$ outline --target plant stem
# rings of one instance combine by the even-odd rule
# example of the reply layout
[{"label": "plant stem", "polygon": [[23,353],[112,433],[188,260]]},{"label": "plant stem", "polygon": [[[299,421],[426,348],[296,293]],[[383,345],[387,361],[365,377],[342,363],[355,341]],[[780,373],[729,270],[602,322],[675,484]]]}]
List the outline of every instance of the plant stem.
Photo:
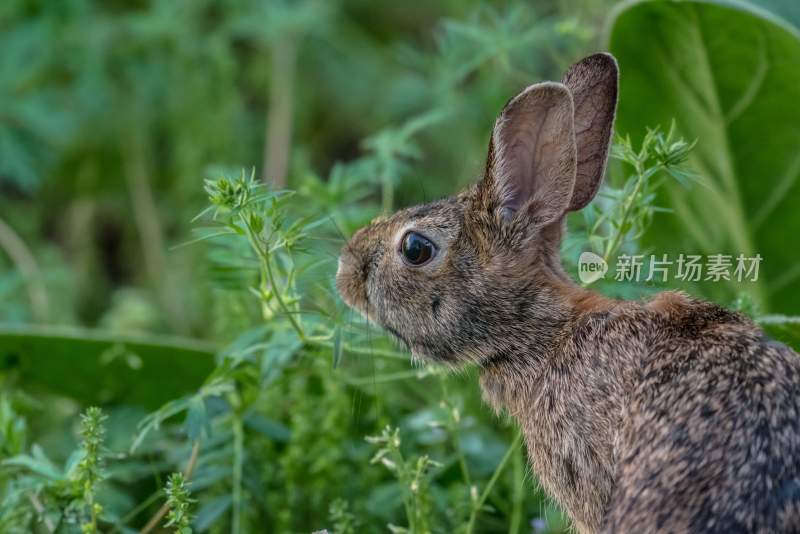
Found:
[{"label": "plant stem", "polygon": [[381,185],[382,211],[385,216],[392,211],[394,192],[394,186],[388,170],[385,170],[381,175]]},{"label": "plant stem", "polygon": [[242,480],[244,445],[244,433],[241,415],[236,412],[233,422],[233,434],[234,438],[232,482],[232,515],[231,530],[232,534],[238,534],[241,530],[241,511],[242,489]]},{"label": "plant stem", "polygon": [[[522,523],[524,488],[524,482],[523,459],[522,448],[518,447],[514,453],[512,466],[513,472],[513,483],[512,506],[511,518],[509,525],[509,534],[518,534]],[[518,439],[520,432],[517,428],[516,433]]]},{"label": "plant stem", "polygon": [[637,175],[637,182],[632,192],[626,199],[623,208],[622,218],[616,232],[608,246],[604,255],[603,259],[607,264],[612,255],[615,254],[620,245],[625,233],[624,229],[635,201],[645,181],[643,170],[640,163],[635,164],[635,171]]},{"label": "plant stem", "polygon": [[273,272],[269,255],[261,244],[255,231],[244,216],[242,219],[247,229],[247,237],[252,247],[260,259],[262,275],[266,277],[273,295],[292,326],[296,331],[301,342],[305,343],[307,339],[305,333],[283,300],[280,289],[275,279]]},{"label": "plant stem", "polygon": [[453,441],[464,481],[469,489],[472,485],[470,473],[464,452],[461,443],[459,431],[459,424],[454,413],[454,409],[447,400],[449,397],[446,386],[445,379],[440,373],[438,376],[445,404],[449,411],[448,417],[450,422],[448,426],[451,436],[453,436]]},{"label": "plant stem", "polygon": [[19,270],[26,284],[32,312],[37,321],[45,321],[48,313],[48,301],[45,286],[37,263],[29,248],[16,232],[0,218],[0,246],[8,255],[13,263]]},{"label": "plant stem", "polygon": [[[416,509],[416,500],[413,494],[411,495],[404,494],[403,500],[410,532],[415,533],[417,532],[416,523],[417,516]],[[400,483],[406,488],[410,487],[411,483],[407,474],[400,474]],[[398,466],[402,466],[405,465],[405,461],[399,449],[397,449],[395,461]]]},{"label": "plant stem", "polygon": [[272,269],[271,263],[268,256],[264,256],[263,261],[266,269],[266,273],[273,293],[279,305],[286,315],[292,326],[297,332],[301,342],[305,342],[306,338],[305,333],[295,318],[293,313],[289,310],[282,297]]},{"label": "plant stem", "polygon": [[129,522],[159,498],[163,494],[161,488],[153,493],[119,520],[114,528],[107,533],[110,534],[115,534],[121,531],[124,525]]},{"label": "plant stem", "polygon": [[[370,347],[360,347],[347,344],[343,344],[342,347],[343,352],[358,355],[364,355],[372,357],[382,357],[390,359],[409,360],[409,354],[388,350],[378,349],[374,349]],[[304,340],[310,345],[329,348],[333,348],[334,344],[326,340],[308,337]],[[416,373],[420,373],[419,369]]]},{"label": "plant stem", "polygon": [[88,501],[90,512],[90,521],[91,528],[90,532],[93,534],[97,534],[97,516],[95,504],[93,495],[90,495]]},{"label": "plant stem", "polygon": [[45,515],[46,510],[43,505],[39,499],[35,494],[32,493],[28,495],[30,501],[38,515],[42,517],[43,522],[47,531],[51,533],[55,533],[55,526],[50,518]]},{"label": "plant stem", "polygon": [[[147,534],[153,530],[158,525],[169,510],[169,505],[165,502],[140,531],[139,534]],[[187,482],[191,479],[192,474],[194,470],[199,457],[200,445],[199,440],[194,443],[191,451],[190,458],[184,471],[184,477]]]},{"label": "plant stem", "polygon": [[[177,291],[165,254],[165,240],[159,215],[148,176],[148,150],[142,135],[130,135],[126,141],[129,150],[124,154],[125,166],[125,175],[129,189],[135,223],[138,231],[144,263],[148,278],[158,294],[162,305],[168,312],[173,328],[177,331],[184,334],[188,332],[188,324],[181,298]],[[135,124],[130,129],[135,129]]]},{"label": "plant stem", "polygon": [[287,174],[292,132],[292,125],[294,82],[297,52],[296,38],[290,36],[272,44],[271,49],[271,70],[270,97],[269,108],[266,119],[267,131],[263,159],[263,173],[262,178],[265,183],[271,183],[277,189],[284,188],[287,183]]},{"label": "plant stem", "polygon": [[473,533],[478,514],[483,507],[499,477],[514,452],[519,446],[521,439],[521,435],[518,430],[511,444],[495,470],[486,487],[476,503],[474,503],[466,529],[467,534]]}]

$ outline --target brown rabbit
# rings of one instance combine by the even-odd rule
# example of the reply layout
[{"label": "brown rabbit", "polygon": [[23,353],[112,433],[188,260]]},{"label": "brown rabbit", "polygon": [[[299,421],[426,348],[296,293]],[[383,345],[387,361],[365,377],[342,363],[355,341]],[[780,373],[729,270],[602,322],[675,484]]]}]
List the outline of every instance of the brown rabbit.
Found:
[{"label": "brown rabbit", "polygon": [[612,55],[594,54],[571,67],[562,82],[531,85],[507,104],[494,126],[483,180],[458,196],[407,209],[358,231],[342,250],[336,283],[345,301],[404,342],[414,355],[450,365],[472,362],[481,367],[481,387],[487,403],[516,417],[524,433],[532,468],[546,490],[561,504],[581,532],[800,532],[800,359],[790,348],[770,340],[747,317],[678,293],[662,293],[646,303],[609,300],[576,285],[560,266],[559,249],[566,212],[583,208],[597,192],[604,172],[616,105],[618,70]]}]

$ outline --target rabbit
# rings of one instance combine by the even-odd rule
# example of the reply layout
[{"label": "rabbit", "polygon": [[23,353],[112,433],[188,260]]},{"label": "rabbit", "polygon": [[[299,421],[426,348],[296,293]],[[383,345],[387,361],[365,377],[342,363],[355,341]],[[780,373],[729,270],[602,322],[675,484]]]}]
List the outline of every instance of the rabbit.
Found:
[{"label": "rabbit", "polygon": [[663,292],[644,302],[612,300],[576,284],[561,267],[559,249],[567,214],[585,207],[598,191],[604,173],[616,110],[619,68],[612,55],[598,52],[571,66],[561,82],[544,82],[529,86],[505,105],[492,131],[484,174],[477,183],[456,196],[405,209],[357,231],[342,249],[335,283],[344,301],[407,345],[414,357],[456,368],[469,363],[479,367],[482,396],[493,409],[510,414],[520,424],[532,470],[545,490],[566,512],[579,532],[800,532],[800,359],[792,349],[768,338],[748,317],[679,292]]}]

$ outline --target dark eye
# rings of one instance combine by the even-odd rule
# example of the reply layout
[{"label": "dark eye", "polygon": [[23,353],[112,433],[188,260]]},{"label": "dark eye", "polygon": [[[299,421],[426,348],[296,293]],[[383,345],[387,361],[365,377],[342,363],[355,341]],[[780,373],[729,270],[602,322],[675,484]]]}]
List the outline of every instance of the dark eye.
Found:
[{"label": "dark eye", "polygon": [[435,255],[436,249],[433,243],[425,237],[415,232],[408,232],[404,237],[401,244],[401,251],[406,262],[413,266],[420,266],[428,262]]}]

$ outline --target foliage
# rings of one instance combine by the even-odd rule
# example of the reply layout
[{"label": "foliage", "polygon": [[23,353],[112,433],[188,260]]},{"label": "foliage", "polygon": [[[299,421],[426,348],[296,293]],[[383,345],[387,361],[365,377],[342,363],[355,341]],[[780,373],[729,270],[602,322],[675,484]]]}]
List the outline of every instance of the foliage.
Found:
[{"label": "foliage", "polygon": [[34,518],[20,509],[21,506],[30,505],[49,531],[53,532],[63,525],[71,532],[70,525],[78,525],[80,532],[85,534],[98,532],[98,522],[104,510],[97,498],[101,481],[105,478],[103,448],[105,431],[104,422],[106,417],[98,407],[89,407],[80,417],[79,433],[80,439],[79,446],[68,459],[63,469],[56,466],[38,445],[33,445],[31,455],[20,452],[3,460],[3,466],[19,471],[20,475],[12,478],[4,500],[9,519],[4,527],[10,532],[23,531]]},{"label": "foliage", "polygon": [[192,534],[192,530],[190,525],[192,518],[189,509],[192,502],[188,488],[189,484],[185,481],[182,473],[177,472],[171,474],[168,479],[165,489],[169,511],[167,517],[168,521],[165,526],[171,527],[176,534]]},{"label": "foliage", "polygon": [[689,143],[683,139],[676,139],[674,124],[666,135],[658,128],[648,130],[638,151],[633,148],[630,137],[621,137],[613,144],[611,156],[633,168],[634,174],[627,178],[619,189],[607,184],[589,208],[583,211],[589,230],[588,240],[594,249],[607,262],[616,255],[626,242],[636,244],[641,240],[652,221],[654,213],[666,211],[654,204],[656,192],[664,183],[666,177],[671,177],[686,187],[690,185],[689,181],[692,177],[684,165],[695,143]]},{"label": "foliage", "polygon": [[[409,11],[405,3],[354,0],[285,2],[160,1],[55,3],[13,0],[0,7],[0,124],[0,321],[0,353],[0,532],[117,532],[165,526],[179,532],[381,532],[561,532],[569,526],[531,479],[518,431],[482,406],[474,368],[454,377],[435,367],[412,367],[407,354],[341,304],[333,285],[337,254],[344,238],[379,214],[456,191],[481,172],[489,127],[505,99],[530,81],[557,78],[567,64],[596,47],[606,0],[504,4],[496,9],[477,1],[436,0]],[[691,112],[673,95],[640,108],[635,122],[627,106],[637,98],[640,66],[620,50],[623,84],[620,126],[607,183],[589,209],[572,217],[564,258],[574,273],[577,251],[594,250],[608,259],[677,237],[664,231],[665,221],[687,222],[663,191],[702,192],[710,177],[702,162],[723,150],[719,136],[691,128]],[[737,290],[720,295],[701,285],[696,291],[756,316],[772,334],[798,347],[796,310],[768,307]],[[620,29],[631,16],[622,11],[612,32],[612,47],[648,41],[647,32]],[[597,283],[606,293],[636,298],[662,285]],[[775,89],[769,98],[782,103],[791,92]],[[746,218],[729,226],[735,234]]]},{"label": "foliage", "polygon": [[[709,0],[686,2],[632,2],[621,8],[611,22],[610,49],[618,58],[622,72],[617,130],[636,139],[645,126],[675,119],[678,134],[699,141],[689,163],[702,178],[702,186],[687,190],[668,183],[657,202],[676,211],[676,217],[659,218],[645,242],[663,252],[760,255],[764,258],[762,274],[754,284],[707,284],[703,287],[690,287],[721,301],[731,301],[737,293],[748,291],[764,312],[797,314],[800,295],[800,276],[796,252],[786,245],[786,237],[800,232],[800,216],[797,208],[800,197],[800,161],[797,150],[800,140],[796,125],[800,119],[798,107],[787,104],[800,98],[795,66],[800,60],[800,17],[795,2],[773,0],[750,3]],[[774,12],[793,18],[780,19]]]},{"label": "foliage", "polygon": [[76,466],[75,482],[77,487],[76,493],[82,496],[89,520],[82,524],[82,531],[86,534],[95,534],[97,530],[97,518],[102,512],[102,506],[96,502],[97,485],[103,478],[102,466],[103,462],[101,455],[105,430],[102,422],[107,418],[98,407],[90,407],[81,417],[80,429],[81,443],[81,457]]},{"label": "foliage", "polygon": [[388,529],[395,534],[405,534],[410,532],[422,534],[430,533],[432,516],[429,473],[432,468],[441,466],[437,463],[432,461],[426,454],[413,459],[406,460],[400,449],[401,442],[398,429],[393,429],[386,427],[379,436],[366,437],[367,441],[380,447],[369,462],[373,464],[380,463],[396,477],[401,486],[408,527],[401,527],[390,524]]}]

